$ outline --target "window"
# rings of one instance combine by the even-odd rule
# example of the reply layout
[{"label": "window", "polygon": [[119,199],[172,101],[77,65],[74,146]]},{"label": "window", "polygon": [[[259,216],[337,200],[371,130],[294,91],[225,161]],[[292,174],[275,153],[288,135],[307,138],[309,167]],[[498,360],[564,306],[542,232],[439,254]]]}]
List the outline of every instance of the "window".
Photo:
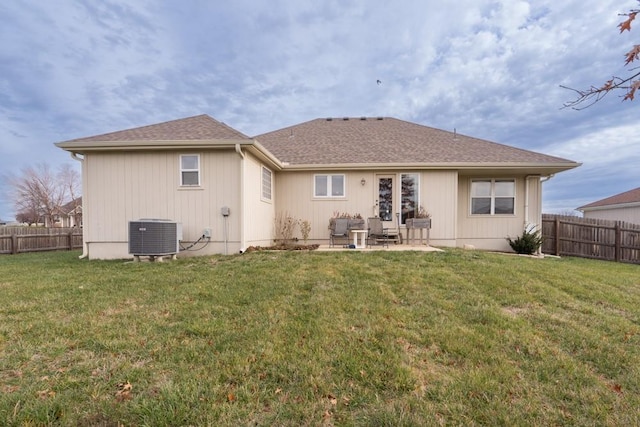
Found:
[{"label": "window", "polygon": [[401,223],[405,224],[407,219],[416,217],[419,209],[419,202],[418,198],[419,192],[419,174],[401,174]]},{"label": "window", "polygon": [[471,185],[471,215],[513,215],[515,212],[515,180],[511,179],[487,179],[485,180],[472,180]]},{"label": "window", "polygon": [[345,175],[315,175],[314,180],[314,197],[345,197]]},{"label": "window", "polygon": [[273,200],[272,199],[272,172],[268,169],[266,167],[262,167],[261,188],[262,199],[269,201]]},{"label": "window", "polygon": [[181,186],[200,186],[200,176],[199,155],[180,155],[180,180]]}]

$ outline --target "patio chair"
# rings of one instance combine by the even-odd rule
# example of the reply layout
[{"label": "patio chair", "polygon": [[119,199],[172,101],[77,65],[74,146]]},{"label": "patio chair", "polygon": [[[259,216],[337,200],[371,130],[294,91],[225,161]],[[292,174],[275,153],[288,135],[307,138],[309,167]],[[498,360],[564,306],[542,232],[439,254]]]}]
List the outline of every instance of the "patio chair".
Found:
[{"label": "patio chair", "polygon": [[336,239],[340,238],[344,238],[348,242],[349,237],[348,224],[348,218],[335,218],[334,226],[330,232],[330,247],[335,246]]},{"label": "patio chair", "polygon": [[371,247],[372,243],[379,244],[388,247],[389,238],[388,229],[384,228],[382,222],[381,218],[377,217],[369,217],[368,220],[368,228],[369,226],[367,242],[369,247]]}]

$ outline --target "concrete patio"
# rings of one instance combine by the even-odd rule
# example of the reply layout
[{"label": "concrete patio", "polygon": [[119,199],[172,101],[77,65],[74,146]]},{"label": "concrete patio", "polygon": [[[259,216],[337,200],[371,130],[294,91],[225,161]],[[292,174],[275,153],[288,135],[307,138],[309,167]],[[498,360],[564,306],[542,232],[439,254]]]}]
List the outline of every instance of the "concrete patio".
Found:
[{"label": "concrete patio", "polygon": [[336,245],[332,247],[328,245],[321,245],[316,251],[358,251],[362,252],[381,251],[412,251],[435,252],[442,252],[442,250],[431,246],[423,245],[391,244],[387,247],[380,245],[372,245],[371,247],[359,248],[353,248],[345,247],[342,245]]}]

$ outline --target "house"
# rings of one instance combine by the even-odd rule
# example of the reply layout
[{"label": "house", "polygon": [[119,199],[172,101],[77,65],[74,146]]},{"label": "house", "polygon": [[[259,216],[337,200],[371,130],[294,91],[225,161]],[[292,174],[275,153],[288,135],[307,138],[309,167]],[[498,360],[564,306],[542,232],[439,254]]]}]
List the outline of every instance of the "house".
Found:
[{"label": "house", "polygon": [[52,219],[52,224],[49,224],[49,220],[45,217],[45,227],[64,227],[68,228],[75,227],[82,227],[82,197],[79,197],[55,209]]},{"label": "house", "polygon": [[585,218],[590,218],[619,221],[640,224],[640,187],[616,195],[599,200],[577,208],[582,213]]},{"label": "house", "polygon": [[330,118],[313,120],[251,138],[205,114],[153,125],[55,144],[82,162],[85,255],[91,258],[128,258],[128,222],[144,218],[170,219],[181,223],[183,242],[198,254],[239,252],[250,246],[273,244],[275,216],[282,213],[311,222],[310,243],[328,243],[328,219],[336,212],[382,217],[386,225],[404,229],[405,222],[422,206],[432,214],[431,243],[436,246],[460,247],[469,244],[481,249],[510,250],[505,237],[520,235],[525,225],[541,225],[542,183],[554,174],[577,167],[580,163],[387,117]]}]

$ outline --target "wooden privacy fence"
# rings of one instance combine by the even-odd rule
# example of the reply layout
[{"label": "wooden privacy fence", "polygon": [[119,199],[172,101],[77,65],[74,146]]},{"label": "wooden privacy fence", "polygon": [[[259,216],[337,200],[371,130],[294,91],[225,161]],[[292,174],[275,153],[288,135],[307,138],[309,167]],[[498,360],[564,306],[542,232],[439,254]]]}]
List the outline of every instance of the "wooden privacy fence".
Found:
[{"label": "wooden privacy fence", "polygon": [[549,254],[571,256],[640,264],[640,225],[618,221],[603,220],[588,218],[543,214],[542,225],[543,242],[542,249],[543,253]]},{"label": "wooden privacy fence", "polygon": [[69,250],[82,248],[82,229],[74,228],[13,227],[0,227],[0,254],[14,254],[28,252],[62,250]]}]

